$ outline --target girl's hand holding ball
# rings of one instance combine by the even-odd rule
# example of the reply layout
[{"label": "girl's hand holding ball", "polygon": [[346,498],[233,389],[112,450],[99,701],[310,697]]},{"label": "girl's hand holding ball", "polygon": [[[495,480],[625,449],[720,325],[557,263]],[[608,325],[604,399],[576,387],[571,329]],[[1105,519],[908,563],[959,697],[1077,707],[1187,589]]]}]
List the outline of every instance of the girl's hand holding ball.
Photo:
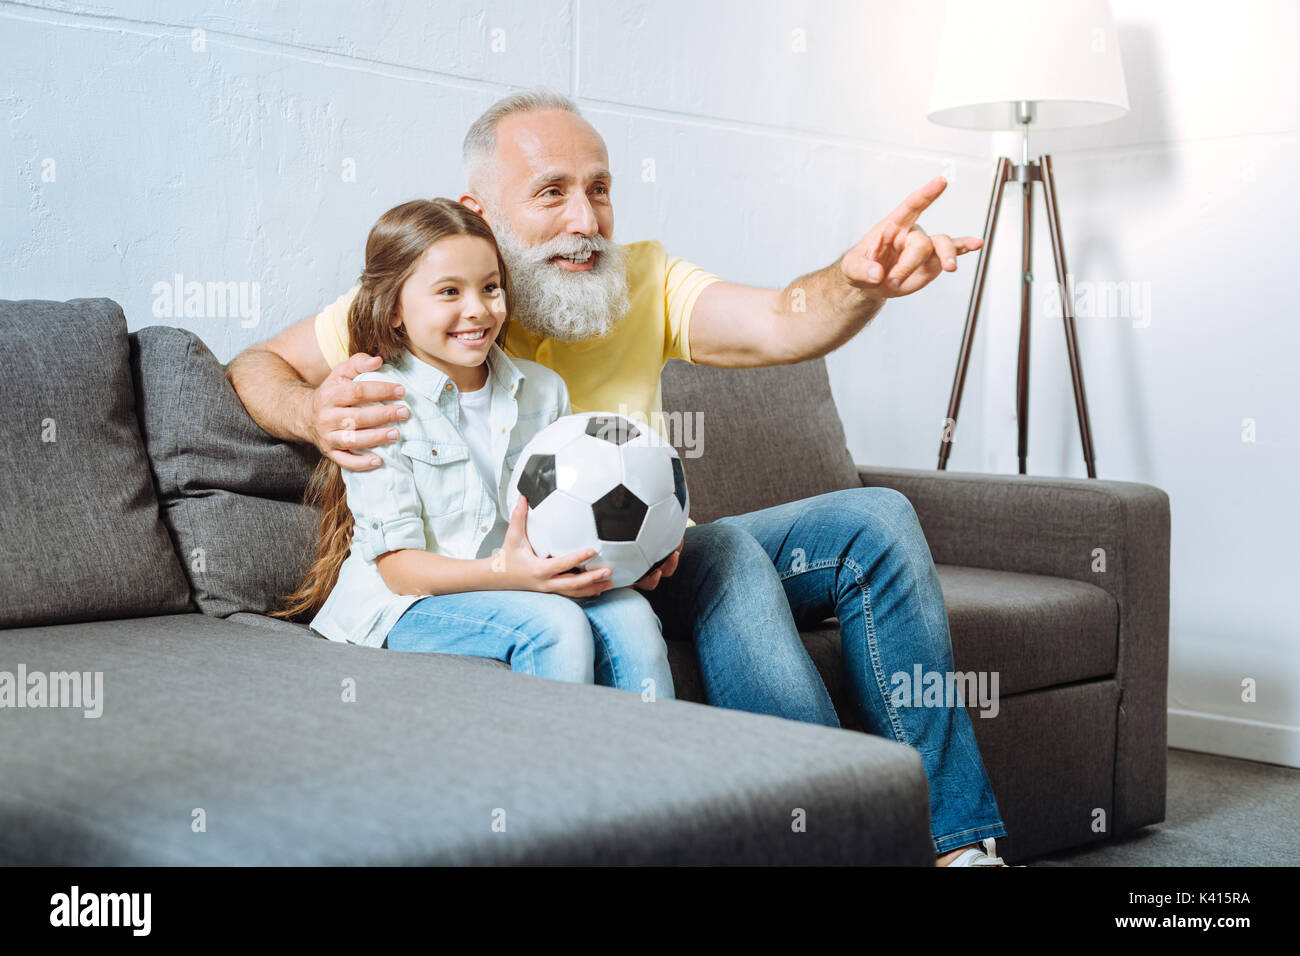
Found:
[{"label": "girl's hand holding ball", "polygon": [[527,501],[521,493],[511,514],[502,549],[493,559],[492,567],[507,576],[508,590],[523,590],[560,594],[574,598],[596,596],[612,587],[609,568],[599,568],[588,572],[570,573],[572,569],[595,556],[596,549],[590,548],[551,558],[538,557],[526,537]]}]

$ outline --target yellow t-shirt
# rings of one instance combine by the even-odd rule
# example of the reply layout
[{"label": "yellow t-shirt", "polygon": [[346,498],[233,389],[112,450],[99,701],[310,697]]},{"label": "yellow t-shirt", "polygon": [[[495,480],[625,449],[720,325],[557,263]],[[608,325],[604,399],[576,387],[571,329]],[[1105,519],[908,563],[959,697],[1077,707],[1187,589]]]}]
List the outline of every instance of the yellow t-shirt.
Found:
[{"label": "yellow t-shirt", "polygon": [[[609,410],[655,426],[666,439],[672,439],[663,422],[660,372],[669,358],[679,358],[691,363],[689,332],[691,313],[701,291],[720,278],[666,252],[658,240],[646,240],[626,245],[630,306],[628,312],[606,335],[570,344],[534,335],[513,321],[503,347],[508,356],[537,361],[558,373],[567,384],[573,413]],[[315,332],[322,353],[331,368],[348,358],[347,314],[357,290],[355,286],[315,317]]]}]

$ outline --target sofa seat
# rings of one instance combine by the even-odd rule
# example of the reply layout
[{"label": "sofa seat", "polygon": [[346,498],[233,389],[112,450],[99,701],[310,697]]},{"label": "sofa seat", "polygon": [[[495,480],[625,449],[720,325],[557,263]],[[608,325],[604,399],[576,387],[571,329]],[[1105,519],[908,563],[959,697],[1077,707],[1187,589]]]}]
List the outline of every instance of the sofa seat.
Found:
[{"label": "sofa seat", "polygon": [[936,565],[948,609],[956,668],[963,671],[999,671],[1001,695],[1009,695],[1095,678],[1115,675],[1118,645],[1118,608],[1111,594],[1096,585],[1052,576],[946,565]]},{"label": "sofa seat", "polygon": [[[1103,589],[1081,582],[1047,576],[943,565],[936,565],[948,611],[956,671],[998,672],[998,697],[1113,675],[1116,667],[1118,614],[1114,599]],[[861,727],[842,676],[839,621],[835,617],[801,628],[801,636],[827,686],[845,728]]]},{"label": "sofa seat", "polygon": [[[7,709],[0,732],[0,863],[55,865],[258,864],[743,864],[932,864],[927,787],[919,755],[908,747],[876,737],[678,701],[643,702],[635,693],[524,676],[490,664],[439,655],[404,654],[333,643],[264,617],[260,626],[193,613],[0,631],[0,670],[103,672],[103,715],[88,719],[80,709]],[[791,827],[797,810],[806,814],[806,831]]]},{"label": "sofa seat", "polygon": [[[1108,592],[1092,584],[1050,576],[945,565],[936,565],[948,611],[956,671],[998,672],[998,693],[1001,697],[1115,674],[1117,654],[1118,607]],[[801,636],[819,670],[845,727],[855,729],[861,727],[842,681],[839,621],[833,616],[821,622],[801,626]],[[669,641],[669,655],[679,700],[706,701],[693,648],[686,640]],[[306,627],[244,612],[229,619],[265,627],[280,627],[311,634]],[[504,662],[470,658],[457,659],[507,669]]]}]

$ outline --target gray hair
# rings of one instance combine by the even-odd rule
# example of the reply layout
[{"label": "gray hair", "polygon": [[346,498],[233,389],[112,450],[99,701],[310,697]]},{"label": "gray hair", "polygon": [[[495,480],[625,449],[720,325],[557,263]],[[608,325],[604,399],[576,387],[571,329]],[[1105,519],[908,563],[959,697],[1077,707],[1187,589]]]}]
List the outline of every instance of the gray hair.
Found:
[{"label": "gray hair", "polygon": [[496,101],[470,126],[463,143],[462,158],[466,180],[469,188],[481,194],[488,186],[487,180],[488,167],[497,147],[496,130],[499,123],[508,115],[553,110],[565,110],[581,118],[580,110],[569,97],[545,87],[537,87],[511,94]]}]

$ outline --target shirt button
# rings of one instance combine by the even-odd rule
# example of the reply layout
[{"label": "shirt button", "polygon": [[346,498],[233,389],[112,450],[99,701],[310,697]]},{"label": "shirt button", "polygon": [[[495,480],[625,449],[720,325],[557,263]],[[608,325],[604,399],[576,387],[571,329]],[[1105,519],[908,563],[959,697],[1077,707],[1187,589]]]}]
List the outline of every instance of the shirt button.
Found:
[{"label": "shirt button", "polygon": [[486,532],[489,531],[488,526],[484,525],[480,527],[482,532]]},{"label": "shirt button", "polygon": [[452,383],[448,383],[444,388],[448,391],[452,390],[453,386]]},{"label": "shirt button", "polygon": [[502,427],[501,432],[503,435],[506,431],[506,429]]},{"label": "shirt button", "polygon": [[376,520],[377,521],[372,521],[372,528],[377,529],[380,527],[380,523]]}]

